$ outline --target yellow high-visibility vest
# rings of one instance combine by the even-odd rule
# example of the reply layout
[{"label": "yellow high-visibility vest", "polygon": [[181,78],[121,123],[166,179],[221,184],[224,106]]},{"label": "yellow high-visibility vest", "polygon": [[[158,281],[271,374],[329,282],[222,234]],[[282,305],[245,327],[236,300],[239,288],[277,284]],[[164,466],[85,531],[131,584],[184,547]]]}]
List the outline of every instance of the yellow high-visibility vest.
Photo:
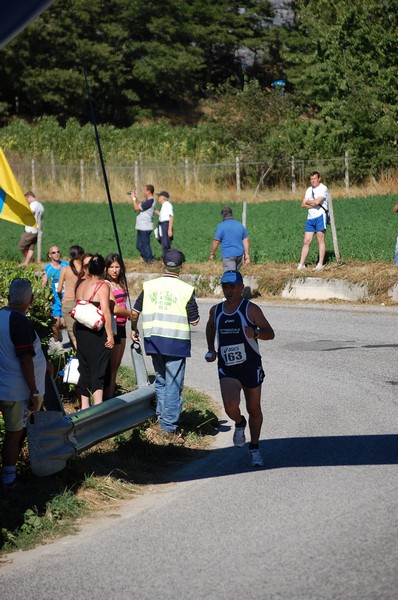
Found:
[{"label": "yellow high-visibility vest", "polygon": [[190,356],[190,326],[187,314],[187,304],[193,295],[194,287],[177,278],[164,276],[144,283],[144,290],[142,316],[142,323],[144,340],[150,339],[152,344],[155,343],[159,353],[183,356]]}]

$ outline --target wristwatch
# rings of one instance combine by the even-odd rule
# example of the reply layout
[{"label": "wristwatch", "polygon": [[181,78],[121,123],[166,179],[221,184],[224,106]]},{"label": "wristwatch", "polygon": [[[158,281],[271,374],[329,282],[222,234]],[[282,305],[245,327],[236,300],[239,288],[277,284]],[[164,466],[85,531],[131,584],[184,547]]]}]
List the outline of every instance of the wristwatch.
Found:
[{"label": "wristwatch", "polygon": [[259,336],[260,332],[260,328],[259,327],[255,327],[254,332],[254,336],[253,336],[255,340],[257,340]]}]

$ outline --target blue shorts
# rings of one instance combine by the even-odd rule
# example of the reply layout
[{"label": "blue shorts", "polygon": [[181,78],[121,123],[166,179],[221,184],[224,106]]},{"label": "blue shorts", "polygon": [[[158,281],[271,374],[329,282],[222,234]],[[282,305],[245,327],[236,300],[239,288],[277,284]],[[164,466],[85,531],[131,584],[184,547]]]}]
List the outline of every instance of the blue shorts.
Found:
[{"label": "blue shorts", "polygon": [[305,228],[305,232],[309,232],[313,233],[325,231],[326,229],[326,218],[327,216],[324,210],[323,213],[322,215],[316,218],[308,219],[306,221]]},{"label": "blue shorts", "polygon": [[60,299],[56,299],[54,298],[52,305],[52,316],[55,317],[62,317],[62,304]]}]

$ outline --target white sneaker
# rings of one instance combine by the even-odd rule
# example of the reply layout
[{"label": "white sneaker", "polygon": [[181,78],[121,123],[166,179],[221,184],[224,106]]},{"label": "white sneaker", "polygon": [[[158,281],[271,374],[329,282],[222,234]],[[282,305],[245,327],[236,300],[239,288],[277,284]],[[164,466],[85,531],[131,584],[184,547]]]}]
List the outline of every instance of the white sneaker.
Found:
[{"label": "white sneaker", "polygon": [[259,466],[263,466],[263,460],[261,455],[259,449],[250,449],[249,447],[249,451],[250,463],[252,467]]},{"label": "white sneaker", "polygon": [[323,265],[319,263],[318,263],[314,269],[315,270],[322,270],[324,267],[324,265]]},{"label": "white sneaker", "polygon": [[302,264],[298,264],[297,269],[298,270],[302,270],[306,269],[306,266]]},{"label": "white sneaker", "polygon": [[246,421],[244,427],[236,427],[235,425],[235,429],[233,437],[233,443],[235,447],[242,447],[245,445],[246,441],[245,435]]}]

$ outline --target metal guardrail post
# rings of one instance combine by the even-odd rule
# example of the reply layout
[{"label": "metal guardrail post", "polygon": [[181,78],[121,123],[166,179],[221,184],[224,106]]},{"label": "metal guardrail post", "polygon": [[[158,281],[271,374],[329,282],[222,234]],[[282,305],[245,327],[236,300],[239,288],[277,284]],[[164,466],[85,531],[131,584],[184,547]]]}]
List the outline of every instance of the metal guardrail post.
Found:
[{"label": "metal guardrail post", "polygon": [[32,472],[39,476],[47,476],[58,472],[66,466],[67,460],[105,439],[132,428],[144,422],[155,415],[155,392],[153,384],[149,384],[140,344],[132,344],[132,350],[133,362],[139,387],[135,390],[108,400],[100,404],[72,414],[67,415],[60,411],[45,411],[31,414],[27,425],[29,450]]},{"label": "metal guardrail post", "polygon": [[141,345],[137,342],[133,342],[131,345],[131,353],[133,365],[135,371],[136,379],[136,383],[138,388],[149,385],[148,375],[147,371],[143,357]]}]

